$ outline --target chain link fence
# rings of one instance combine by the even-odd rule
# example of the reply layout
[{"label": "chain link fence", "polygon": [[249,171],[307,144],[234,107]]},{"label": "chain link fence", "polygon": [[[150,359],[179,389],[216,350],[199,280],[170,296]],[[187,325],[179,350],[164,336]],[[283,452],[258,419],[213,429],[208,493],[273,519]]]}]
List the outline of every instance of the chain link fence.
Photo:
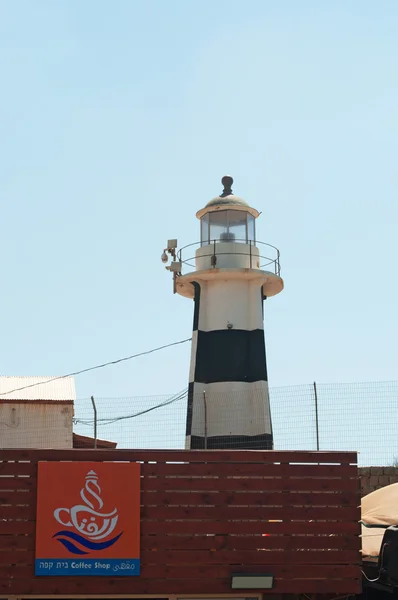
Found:
[{"label": "chain link fence", "polygon": [[[188,401],[186,390],[172,396],[101,398],[82,398],[75,400],[22,400],[1,400],[0,405],[0,448],[69,448],[73,447],[94,448],[181,449],[185,447],[186,422]],[[315,450],[358,451],[360,466],[398,466],[398,451],[397,430],[398,382],[385,382],[341,384],[313,384],[285,387],[270,387],[270,398],[274,447],[277,450]],[[235,447],[243,446],[240,435],[248,432],[263,433],[267,417],[262,390],[258,389],[249,398],[240,391],[208,394],[206,410],[203,397],[194,398],[196,414],[194,420],[200,434],[209,437],[223,435],[236,436]]]},{"label": "chain link fence", "polygon": [[[397,425],[398,381],[342,384],[312,384],[296,386],[270,388],[270,395],[274,450],[354,450],[359,452],[359,461],[362,466],[382,465],[386,466],[395,465],[398,458]],[[82,447],[93,447],[93,437],[97,437],[97,447],[110,447],[107,443],[117,444],[117,448],[154,448],[175,449],[184,448],[187,407],[187,391],[171,396],[133,397],[117,398],[94,398],[97,416],[95,420],[93,404],[90,398],[76,400],[74,415],[74,445]],[[256,420],[263,418],[261,403],[255,402],[245,416],[237,408],[242,391],[209,397],[208,404],[215,402],[226,407],[220,418],[226,421],[219,424],[209,408],[207,414],[206,430],[211,431],[223,430],[231,426],[231,435],[250,428]],[[235,423],[235,431],[230,424]]]}]

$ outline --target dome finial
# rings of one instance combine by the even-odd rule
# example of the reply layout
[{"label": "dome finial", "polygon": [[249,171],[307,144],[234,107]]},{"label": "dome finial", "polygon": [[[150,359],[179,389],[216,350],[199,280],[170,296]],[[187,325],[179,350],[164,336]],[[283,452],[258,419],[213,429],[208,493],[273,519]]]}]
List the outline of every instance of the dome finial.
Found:
[{"label": "dome finial", "polygon": [[223,177],[221,181],[224,187],[222,194],[220,194],[220,197],[225,197],[234,193],[232,191],[233,178],[227,175]]}]

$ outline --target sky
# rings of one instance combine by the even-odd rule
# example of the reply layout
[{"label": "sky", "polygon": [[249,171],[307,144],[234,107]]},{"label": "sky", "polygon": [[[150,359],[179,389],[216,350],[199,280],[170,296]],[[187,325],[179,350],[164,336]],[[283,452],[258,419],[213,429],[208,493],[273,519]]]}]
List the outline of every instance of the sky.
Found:
[{"label": "sky", "polygon": [[[262,212],[257,222],[257,238],[279,247],[285,290],[265,303],[265,319],[269,380],[272,387],[319,383],[386,381],[397,379],[397,262],[398,38],[398,5],[395,0],[274,1],[98,0],[0,0],[0,220],[1,323],[0,372],[4,375],[60,375],[191,337],[193,303],[173,293],[171,277],[159,259],[167,239],[177,238],[180,246],[200,240],[196,211],[222,191],[221,176],[234,175],[234,192]],[[175,394],[187,386],[191,346],[186,344],[75,378],[77,398],[149,396]]]}]

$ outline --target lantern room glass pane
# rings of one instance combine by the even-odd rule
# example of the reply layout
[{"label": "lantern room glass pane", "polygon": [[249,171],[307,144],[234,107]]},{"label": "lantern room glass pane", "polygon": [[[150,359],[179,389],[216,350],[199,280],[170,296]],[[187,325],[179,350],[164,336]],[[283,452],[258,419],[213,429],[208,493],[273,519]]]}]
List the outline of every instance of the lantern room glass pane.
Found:
[{"label": "lantern room glass pane", "polygon": [[255,219],[251,214],[247,214],[247,218],[248,236],[248,241],[255,242]]},{"label": "lantern room glass pane", "polygon": [[201,222],[201,246],[209,244],[209,214],[207,214],[202,217]]},{"label": "lantern room glass pane", "polygon": [[227,211],[219,211],[210,213],[210,241],[217,240],[224,241],[228,238],[228,234]]},{"label": "lantern room glass pane", "polygon": [[228,210],[228,230],[229,240],[235,241],[239,243],[247,243],[247,213],[244,211],[232,210]]}]

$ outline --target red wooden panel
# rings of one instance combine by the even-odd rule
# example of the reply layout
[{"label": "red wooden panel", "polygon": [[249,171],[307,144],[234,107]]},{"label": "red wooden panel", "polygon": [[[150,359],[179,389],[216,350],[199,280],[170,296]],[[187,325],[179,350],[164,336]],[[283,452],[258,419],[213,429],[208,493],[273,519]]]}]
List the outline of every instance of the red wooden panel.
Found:
[{"label": "red wooden panel", "polygon": [[323,463],[340,464],[357,464],[357,452],[279,451],[253,450],[161,450],[89,449],[73,449],[69,450],[45,449],[0,450],[0,460],[6,461],[13,460],[19,461],[28,460],[34,462],[46,460],[51,461],[69,461],[73,460],[86,461],[127,461],[158,462],[215,462],[223,464],[231,462],[256,463],[308,463],[319,464]]},{"label": "red wooden panel", "polygon": [[0,477],[0,494],[2,494],[2,490],[23,490],[28,489],[26,490],[33,489],[36,485],[36,479],[29,477],[14,477],[6,476],[4,477]]},{"label": "red wooden panel", "polygon": [[[170,566],[158,565],[160,566],[144,566],[141,571],[141,575],[143,579],[153,579],[157,578],[172,579],[197,579],[199,576],[214,579],[230,578],[232,573],[243,573],[247,572],[245,568],[239,566],[233,567],[221,565],[201,566],[203,565],[174,567]],[[275,578],[286,579],[322,578],[329,579],[346,579],[358,577],[358,570],[356,566],[348,565],[309,565],[290,566],[274,565],[271,571]],[[252,573],[264,573],[264,565],[252,566],[253,570]]]},{"label": "red wooden panel", "polygon": [[151,519],[202,519],[225,520],[243,520],[247,519],[268,520],[276,519],[285,521],[296,520],[310,520],[315,521],[319,519],[329,521],[337,520],[340,521],[358,521],[358,511],[356,507],[276,507],[253,507],[231,506],[227,505],[223,506],[205,507],[187,507],[181,506],[177,507],[167,506],[146,506],[144,505],[141,510],[141,516],[142,520]]},{"label": "red wooden panel", "polygon": [[312,565],[323,564],[346,564],[355,565],[360,563],[360,555],[359,551],[351,550],[341,550],[321,551],[317,550],[301,551],[282,551],[278,552],[266,551],[241,551],[237,552],[231,551],[192,551],[188,552],[182,551],[152,551],[142,550],[141,557],[143,564],[168,565],[196,565],[200,564],[259,565],[269,565],[277,564],[281,565],[302,564]]},{"label": "red wooden panel", "polygon": [[0,504],[16,504],[27,503],[36,505],[36,489],[30,489],[28,490],[12,490],[10,491],[0,490]]},{"label": "red wooden panel", "polygon": [[[58,578],[39,578],[31,580],[16,580],[13,589],[18,595],[41,594],[61,596],[77,594],[90,595],[107,594],[113,596],[117,593],[126,595],[149,594],[169,595],[176,594],[232,594],[231,583],[230,579],[179,579],[161,580],[121,578],[117,581],[103,577],[100,581],[95,577],[69,578]],[[272,590],[261,591],[266,594],[285,593],[316,593],[325,594],[325,588],[329,594],[340,594],[345,596],[362,592],[360,579],[347,579],[311,580],[294,580],[276,580]],[[10,594],[9,580],[0,580],[0,594]],[[255,595],[254,590],[236,590],[234,595]]]},{"label": "red wooden panel", "polygon": [[0,564],[0,580],[13,579],[17,578],[22,579],[29,579],[34,577],[34,565],[4,565]]},{"label": "red wooden panel", "polygon": [[[359,487],[355,453],[274,452],[270,451],[131,451],[127,450],[17,451],[0,451],[0,460],[27,460],[31,462],[0,462],[0,515],[9,521],[0,521],[0,595],[77,594],[232,594],[230,576],[234,572],[263,572],[265,567],[275,574],[275,587],[269,593],[325,593],[325,584],[328,593],[349,595],[360,591]],[[145,463],[142,468],[142,574],[140,578],[33,578],[37,460],[59,460],[140,461]],[[283,522],[269,523],[260,519],[283,519]]]},{"label": "red wooden panel", "polygon": [[[269,491],[269,479],[261,477],[175,477],[146,477],[142,480],[143,486],[146,492],[153,491],[160,492],[173,490],[174,491],[203,491],[205,490],[213,492],[218,491],[258,491],[265,492]],[[336,481],[332,478],[331,481]],[[189,472],[189,465],[187,469]]]},{"label": "red wooden panel", "polygon": [[0,535],[0,541],[1,549],[21,549],[34,550],[34,540],[33,536],[29,535]]},{"label": "red wooden panel", "polygon": [[[245,476],[245,475],[230,477],[219,476],[205,477],[196,476],[191,478],[189,471],[189,466],[183,465],[186,466],[186,476],[169,475],[155,476],[146,476],[143,482],[147,491],[182,490],[233,490],[267,490],[269,479],[265,477]],[[331,477],[323,472],[318,471],[318,478],[335,480],[335,476]],[[351,474],[350,477],[346,476],[345,479],[351,479],[359,482],[358,477]],[[295,480],[296,476],[285,474],[283,478],[289,477]],[[309,477],[317,479],[315,476],[309,475],[305,479]],[[347,467],[341,467],[342,469],[346,468],[351,469],[351,466]],[[174,467],[175,465],[169,465]],[[287,465],[281,465],[282,467]]]},{"label": "red wooden panel", "polygon": [[[203,478],[197,477],[193,478],[187,477],[146,477],[142,482],[142,486],[145,491],[234,491],[259,491],[268,492],[268,480],[263,478],[246,477],[232,478],[225,478],[221,477],[215,478]],[[336,490],[332,490],[330,493],[336,493]]]},{"label": "red wooden panel", "polygon": [[[27,505],[19,505],[15,504],[11,505],[0,505],[0,514],[2,519],[16,519],[35,520],[36,514],[36,510],[35,506],[29,504]],[[0,523],[0,534],[1,532],[1,521]]]},{"label": "red wooden panel", "polygon": [[[16,521],[0,521],[0,534],[33,534],[35,531],[35,522],[29,521],[20,521],[14,520]],[[1,547],[1,536],[0,538],[0,549]]]},{"label": "red wooden panel", "polygon": [[[252,505],[261,506],[272,505],[270,506],[281,505],[290,506],[293,504],[318,504],[318,494],[314,502],[314,496],[310,493],[306,494],[284,493],[252,492],[243,493],[223,492],[219,493],[203,492],[204,493],[196,492],[149,492],[143,491],[141,495],[141,500],[144,506],[153,505],[190,505],[194,506],[201,505],[216,505],[220,506],[231,505]],[[341,503],[347,506],[358,506],[360,501],[358,493],[346,492],[343,496],[339,496]],[[329,501],[334,504],[334,496],[338,497],[338,493],[334,494],[319,494],[320,500],[319,505],[326,501],[323,499],[327,496]]]},{"label": "red wooden panel", "polygon": [[172,550],[177,549],[186,551],[191,550],[240,550],[273,549],[293,550],[302,549],[322,549],[359,550],[358,538],[355,536],[342,534],[333,536],[325,535],[302,535],[290,536],[286,535],[264,536],[260,535],[244,536],[233,536],[223,535],[209,536],[203,535],[177,536],[155,535],[142,537],[142,549]]},{"label": "red wooden panel", "polygon": [[263,522],[257,521],[255,522],[235,521],[213,522],[201,521],[196,522],[190,521],[143,521],[141,525],[141,531],[143,535],[154,534],[159,532],[179,534],[180,533],[237,534],[253,534],[268,533],[292,535],[293,534],[321,534],[350,533],[353,535],[359,535],[360,527],[358,523],[350,522],[309,522],[305,521],[301,522]]},{"label": "red wooden panel", "polygon": [[162,477],[146,477],[142,482],[142,489],[147,492],[192,491],[190,492],[198,491],[221,492],[225,491],[246,492],[256,491],[266,493],[287,491],[288,492],[324,492],[335,493],[341,491],[347,491],[356,492],[359,488],[359,479],[340,479],[310,478],[312,479],[279,478],[273,477],[268,479],[264,478],[245,477],[239,478],[221,478],[210,477],[204,478],[196,477],[192,479]]},{"label": "red wooden panel", "polygon": [[274,478],[283,477],[320,477],[350,478],[358,479],[358,474],[355,464],[351,466],[307,465],[275,464],[258,464],[232,463],[223,465],[220,474],[220,465],[217,463],[190,463],[187,469],[187,463],[176,464],[170,463],[147,463],[142,465],[141,471],[143,476],[148,477],[148,476],[163,477],[167,476],[196,477],[236,477],[270,477]]},{"label": "red wooden panel", "polygon": [[21,565],[22,564],[27,564],[34,565],[34,550],[15,550],[3,549],[0,552],[0,565],[7,565],[9,566],[15,564]]},{"label": "red wooden panel", "polygon": [[[36,477],[37,471],[37,463],[33,462],[0,462],[0,476],[7,475],[24,475]],[[2,457],[2,451],[0,451],[0,461]]]},{"label": "red wooden panel", "polygon": [[[359,549],[344,549],[316,551],[300,549],[301,544],[297,541],[295,545],[297,549],[288,550],[289,544],[284,552],[270,552],[266,550],[244,549],[239,548],[239,542],[233,545],[237,551],[226,548],[218,548],[215,542],[213,551],[208,549],[212,544],[208,545],[203,551],[199,548],[188,552],[189,548],[185,549],[175,550],[168,548],[156,550],[156,543],[145,545],[141,550],[142,565],[153,563],[158,565],[167,564],[229,564],[241,563],[250,565],[261,564],[285,564],[289,565],[300,564],[346,564],[355,565],[359,564],[360,556]],[[16,550],[7,548],[0,552],[0,565],[26,564],[34,565],[34,550]],[[293,538],[280,538],[288,541]],[[268,539],[264,538],[264,547]],[[329,544],[333,549],[333,542]],[[306,545],[307,549],[312,547]]]},{"label": "red wooden panel", "polygon": [[[142,566],[141,571],[140,578],[145,579],[154,579],[158,578],[169,579],[196,579],[199,577],[204,577],[214,579],[230,579],[232,573],[243,573],[247,572],[245,567],[239,566],[232,567],[223,565],[218,565],[204,566],[200,565],[192,566],[180,566],[176,567],[170,566],[158,565],[156,566]],[[358,577],[358,567],[350,565],[319,565],[315,566],[309,565],[290,566],[278,565],[273,565],[272,572],[275,578],[282,579],[302,579],[306,578],[343,579],[355,578]],[[28,579],[34,577],[34,565],[22,565],[20,566],[0,566],[0,579],[9,579],[17,577],[24,579]],[[264,565],[256,565],[252,567],[252,573],[264,573]],[[121,580],[114,578],[115,585]]]}]

